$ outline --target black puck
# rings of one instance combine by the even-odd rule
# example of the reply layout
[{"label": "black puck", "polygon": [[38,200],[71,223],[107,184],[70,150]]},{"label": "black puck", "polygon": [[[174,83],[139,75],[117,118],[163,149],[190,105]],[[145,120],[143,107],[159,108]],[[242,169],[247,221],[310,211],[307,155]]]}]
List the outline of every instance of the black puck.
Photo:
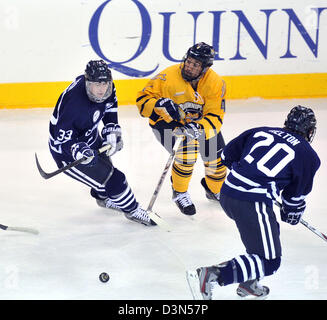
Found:
[{"label": "black puck", "polygon": [[99,280],[104,283],[109,281],[110,277],[109,276],[106,272],[102,272],[99,276]]}]

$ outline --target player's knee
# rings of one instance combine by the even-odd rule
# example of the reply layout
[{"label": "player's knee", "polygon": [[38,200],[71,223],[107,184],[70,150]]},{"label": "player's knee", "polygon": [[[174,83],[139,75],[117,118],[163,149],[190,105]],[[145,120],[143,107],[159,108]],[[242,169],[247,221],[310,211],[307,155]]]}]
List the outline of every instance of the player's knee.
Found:
[{"label": "player's knee", "polygon": [[115,167],[111,176],[105,185],[106,193],[107,191],[108,196],[116,195],[121,193],[126,190],[127,184],[125,174],[116,168]]},{"label": "player's knee", "polygon": [[265,276],[268,276],[273,274],[279,269],[281,262],[281,257],[277,257],[277,258],[269,260],[265,259],[263,259],[265,272]]},{"label": "player's knee", "polygon": [[196,163],[197,159],[197,153],[195,152],[189,152],[191,153],[184,152],[176,155],[174,163],[179,166],[184,167],[188,167],[192,166]]}]

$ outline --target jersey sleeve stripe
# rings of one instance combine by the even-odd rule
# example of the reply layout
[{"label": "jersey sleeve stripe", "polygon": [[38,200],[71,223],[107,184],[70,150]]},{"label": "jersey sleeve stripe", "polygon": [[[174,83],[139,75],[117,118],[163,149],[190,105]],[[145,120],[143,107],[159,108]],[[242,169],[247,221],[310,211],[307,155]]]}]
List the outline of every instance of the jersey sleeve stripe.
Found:
[{"label": "jersey sleeve stripe", "polygon": [[137,102],[141,100],[148,95],[143,95],[139,97],[136,99],[136,103]]},{"label": "jersey sleeve stripe", "polygon": [[223,122],[220,116],[212,113],[209,113],[205,116],[209,116],[209,115],[217,118],[220,123],[222,124]]},{"label": "jersey sleeve stripe", "polygon": [[211,126],[215,131],[216,129],[216,128],[209,118],[205,117],[204,118]]},{"label": "jersey sleeve stripe", "polygon": [[140,114],[141,112],[141,115],[144,109],[145,105],[151,98],[147,99],[141,106]]}]

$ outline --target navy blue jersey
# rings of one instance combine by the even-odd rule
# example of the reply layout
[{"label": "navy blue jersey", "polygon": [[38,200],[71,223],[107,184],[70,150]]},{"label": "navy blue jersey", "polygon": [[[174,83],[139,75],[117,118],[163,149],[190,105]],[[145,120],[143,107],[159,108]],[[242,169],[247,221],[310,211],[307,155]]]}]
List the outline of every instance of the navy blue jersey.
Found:
[{"label": "navy blue jersey", "polygon": [[268,206],[272,207],[272,201],[277,199],[281,196],[283,202],[293,206],[297,206],[301,204],[312,189],[313,181],[314,176],[320,165],[320,160],[318,156],[307,141],[301,136],[281,128],[267,127],[249,129],[228,143],[224,149],[222,155],[222,162],[231,170],[222,187],[221,192],[232,197],[242,200],[265,202]]},{"label": "navy blue jersey", "polygon": [[56,161],[72,162],[74,160],[71,154],[71,146],[77,142],[86,142],[92,149],[96,149],[100,147],[102,142],[99,132],[98,127],[102,120],[104,125],[108,123],[117,123],[117,101],[116,92],[114,84],[111,96],[102,103],[92,102],[88,97],[86,92],[84,75],[81,75],[61,94],[54,109],[50,122],[50,130],[49,145],[52,155]]}]

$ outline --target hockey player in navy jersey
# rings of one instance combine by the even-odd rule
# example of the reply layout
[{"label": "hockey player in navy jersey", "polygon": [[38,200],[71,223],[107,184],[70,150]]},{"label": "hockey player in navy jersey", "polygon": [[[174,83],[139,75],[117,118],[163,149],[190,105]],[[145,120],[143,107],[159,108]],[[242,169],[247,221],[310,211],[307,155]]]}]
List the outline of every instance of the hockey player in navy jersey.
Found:
[{"label": "hockey player in navy jersey", "polygon": [[[112,79],[111,71],[102,59],[88,62],[84,75],[80,75],[60,96],[55,107],[50,123],[50,131],[49,146],[51,153],[59,168],[75,160],[86,157],[85,161],[75,167],[65,171],[67,175],[85,184],[91,188],[91,194],[101,207],[117,209],[123,211],[126,217],[131,220],[148,226],[156,224],[149,217],[146,211],[138,204],[133,193],[126,180],[125,174],[113,166],[110,157],[122,149],[123,145],[120,126],[118,122],[117,111],[117,100],[115,86]],[[106,153],[98,154],[94,151],[109,143],[111,147]],[[101,121],[104,123],[100,135],[99,128]]]},{"label": "hockey player in navy jersey", "polygon": [[221,189],[220,203],[226,214],[235,221],[247,253],[220,264],[211,266],[198,268],[193,274],[194,278],[199,280],[199,289],[204,299],[210,300],[212,296],[212,285],[225,286],[234,283],[239,283],[237,294],[242,297],[252,296],[265,297],[269,292],[268,287],[259,284],[259,280],[276,272],[280,265],[282,252],[281,248],[279,226],[273,208],[273,203],[277,201],[281,202],[280,216],[282,221],[295,225],[299,222],[306,206],[305,198],[311,191],[315,174],[320,165],[319,157],[310,145],[316,132],[316,119],[313,111],[309,108],[301,106],[296,106],[289,112],[283,128],[275,127],[261,127],[248,130],[229,142],[224,149],[222,155],[223,163],[228,167],[230,171]]}]

